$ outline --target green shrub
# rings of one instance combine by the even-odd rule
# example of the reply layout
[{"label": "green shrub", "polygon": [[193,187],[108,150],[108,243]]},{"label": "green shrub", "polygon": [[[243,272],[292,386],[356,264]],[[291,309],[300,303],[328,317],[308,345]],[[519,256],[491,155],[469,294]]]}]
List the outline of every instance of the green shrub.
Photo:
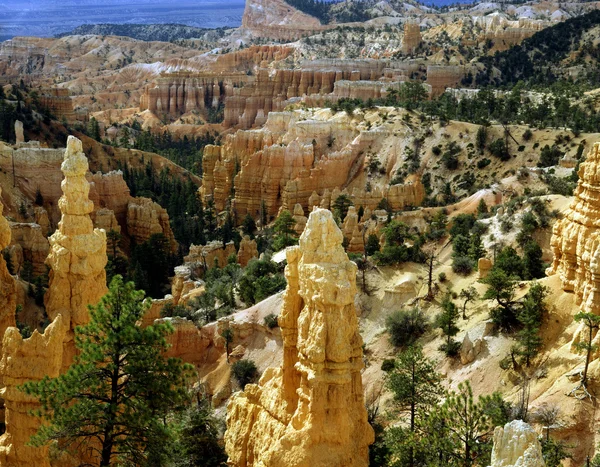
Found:
[{"label": "green shrub", "polygon": [[278,318],[275,314],[271,313],[265,316],[263,321],[265,326],[269,328],[269,329],[273,329],[278,326]]},{"label": "green shrub", "polygon": [[258,375],[258,371],[255,363],[251,360],[243,359],[236,362],[232,365],[232,374],[239,385],[243,390],[246,385],[256,381]]},{"label": "green shrub", "polygon": [[447,280],[447,277],[445,272],[440,272],[438,276],[438,280],[443,283],[444,282]]},{"label": "green shrub", "polygon": [[393,370],[395,367],[395,360],[393,359],[384,359],[381,365],[381,370],[385,372],[389,372]]},{"label": "green shrub", "polygon": [[475,267],[475,262],[470,257],[466,256],[457,256],[453,258],[452,268],[455,273],[463,275],[467,275],[471,273]]},{"label": "green shrub", "polygon": [[386,328],[390,336],[390,341],[394,346],[399,347],[407,346],[411,345],[426,332],[429,326],[425,316],[419,308],[413,308],[408,310],[400,310],[393,313],[386,318]]}]

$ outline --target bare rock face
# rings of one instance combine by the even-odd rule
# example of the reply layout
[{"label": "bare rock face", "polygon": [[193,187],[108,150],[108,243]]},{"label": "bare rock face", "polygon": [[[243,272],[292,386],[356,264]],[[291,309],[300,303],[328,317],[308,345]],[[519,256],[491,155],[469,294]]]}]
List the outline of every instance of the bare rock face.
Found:
[{"label": "bare rock face", "polygon": [[42,226],[34,223],[10,223],[12,235],[11,243],[8,250],[15,273],[22,270],[24,261],[28,261],[32,264],[34,275],[41,275],[46,273],[46,269],[45,262],[50,249],[49,241],[43,234]]},{"label": "bare rock face", "polygon": [[542,454],[541,446],[536,433],[531,426],[520,420],[515,420],[502,427],[496,427],[494,434],[493,448],[490,467],[546,467]]},{"label": "bare rock face", "polygon": [[105,266],[107,262],[106,245],[106,234],[104,230],[94,229],[90,215],[94,206],[88,196],[90,185],[85,177],[88,167],[88,162],[82,150],[81,140],[69,135],[61,169],[65,177],[61,185],[63,194],[59,201],[62,216],[58,229],[50,238],[51,249],[47,261],[50,268],[49,287],[45,297],[46,309],[50,318],[54,319],[61,313],[69,329],[65,346],[65,366],[69,365],[74,352],[73,329],[79,325],[89,322],[88,305],[98,303],[101,297],[107,293]]},{"label": "bare rock face", "polygon": [[138,197],[130,200],[127,207],[127,230],[131,238],[134,238],[138,244],[146,241],[154,234],[163,234],[169,242],[173,252],[177,251],[178,246],[170,226],[168,212],[157,203],[148,198]]},{"label": "bare rock face", "polygon": [[420,25],[416,23],[406,22],[404,25],[404,35],[402,41],[402,50],[405,55],[412,54],[417,50],[421,43],[422,37],[421,39]]},{"label": "bare rock face", "polygon": [[258,258],[258,254],[257,243],[248,236],[244,236],[240,244],[237,256],[238,262],[242,267],[246,267],[250,260],[254,258]]},{"label": "bare rock face", "polygon": [[288,249],[286,272],[288,284],[279,321],[283,339],[283,364],[281,368],[270,368],[265,371],[258,385],[249,385],[229,401],[227,418],[226,449],[231,465],[238,467],[260,466],[265,467],[355,467],[368,465],[368,446],[374,439],[373,431],[368,423],[363,398],[361,374],[362,366],[362,340],[359,333],[354,302],[356,291],[356,265],[349,260],[342,246],[343,235],[329,211],[317,208],[311,214],[298,246]]},{"label": "bare rock face", "polygon": [[600,165],[600,143],[595,143],[588,154],[585,162],[581,164],[578,174],[580,178],[570,207],[563,218],[557,221],[554,225],[551,243],[554,259],[550,268],[546,271],[547,275],[559,274],[564,291],[574,292],[576,296],[576,302],[584,311],[593,313],[600,314],[600,264],[597,260],[600,256],[600,173],[598,169]]},{"label": "bare rock face", "polygon": [[230,255],[235,255],[236,253],[234,242],[229,242],[224,247],[221,241],[216,240],[210,242],[205,245],[190,245],[189,254],[184,257],[184,263],[197,263],[199,270],[195,273],[200,273],[201,271],[210,269],[216,265],[221,268],[225,266]]},{"label": "bare rock face", "polygon": [[[15,279],[10,275],[5,261],[3,255],[0,255],[0,336],[3,336],[6,329],[11,326],[15,326],[15,316],[17,293]],[[0,250],[4,250],[11,242],[11,229],[8,221],[4,218],[2,214],[4,207],[0,201]],[[0,189],[0,198],[1,196],[1,187]]]},{"label": "bare rock face", "polygon": [[268,37],[276,39],[295,40],[308,33],[328,28],[320,24],[319,20],[294,8],[283,0],[252,0],[246,2],[246,6],[242,19],[242,28],[256,34],[260,37]]},{"label": "bare rock face", "polygon": [[23,127],[23,123],[21,121],[17,120],[16,119],[14,126],[16,138],[16,145],[18,145],[25,142],[24,137]]},{"label": "bare rock face", "polygon": [[6,416],[6,431],[0,438],[0,465],[15,467],[50,467],[47,447],[33,447],[27,445],[31,436],[35,434],[40,425],[40,418],[31,415],[30,412],[39,408],[37,401],[17,388],[28,381],[39,381],[46,376],[53,378],[58,376],[62,367],[63,353],[63,342],[69,327],[59,314],[42,335],[36,329],[30,338],[24,340],[16,327],[9,327],[4,334],[0,364],[0,373],[4,387],[0,393],[5,400]]}]

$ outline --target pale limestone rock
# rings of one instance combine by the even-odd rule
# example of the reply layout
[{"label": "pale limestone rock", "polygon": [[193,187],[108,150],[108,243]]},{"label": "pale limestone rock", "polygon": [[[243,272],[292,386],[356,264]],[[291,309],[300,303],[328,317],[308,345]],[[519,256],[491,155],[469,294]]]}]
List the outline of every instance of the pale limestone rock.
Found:
[{"label": "pale limestone rock", "polygon": [[256,241],[252,239],[248,236],[244,236],[240,244],[237,256],[237,261],[242,267],[246,267],[250,260],[254,258],[258,258],[258,252],[257,245]]},{"label": "pale limestone rock", "polygon": [[288,281],[282,313],[279,318],[283,341],[283,364],[281,368],[267,368],[258,385],[248,385],[244,391],[235,395],[229,402],[225,442],[230,464],[237,467],[355,467],[368,465],[368,447],[375,437],[368,421],[363,399],[361,372],[362,366],[362,340],[359,333],[354,302],[356,291],[356,265],[349,260],[341,245],[343,236],[329,211],[317,208],[311,214],[298,246],[287,250],[286,276]]},{"label": "pale limestone rock", "polygon": [[536,433],[531,426],[520,420],[515,420],[502,427],[496,427],[494,433],[493,448],[490,467],[545,467],[545,463],[542,455],[541,446]]},{"label": "pale limestone rock", "polygon": [[69,329],[65,343],[64,356],[64,368],[69,366],[74,355],[73,331],[76,326],[89,323],[88,305],[95,305],[107,291],[105,267],[107,262],[106,245],[106,234],[104,230],[94,229],[90,215],[93,210],[93,204],[88,197],[90,186],[85,177],[88,167],[88,162],[82,150],[81,141],[70,135],[61,168],[65,177],[61,185],[64,194],[59,201],[62,217],[57,230],[50,238],[51,249],[46,262],[50,267],[48,291],[45,296],[45,304],[48,315],[52,320],[61,313]]},{"label": "pale limestone rock", "polygon": [[467,333],[464,338],[460,348],[460,355],[461,363],[464,365],[468,364],[474,361],[479,354],[485,349],[486,343],[483,338],[479,338],[472,342],[468,333]]},{"label": "pale limestone rock", "polygon": [[50,222],[49,218],[48,213],[45,208],[37,205],[34,209],[34,218],[36,224],[40,225],[42,231],[42,235],[47,236],[50,231]]},{"label": "pale limestone rock", "polygon": [[39,381],[46,376],[53,378],[58,376],[62,367],[63,353],[63,344],[69,325],[59,314],[42,335],[36,329],[30,338],[24,340],[16,327],[10,327],[4,334],[0,364],[0,372],[4,387],[0,393],[5,400],[6,414],[6,431],[0,438],[0,465],[14,467],[50,467],[47,446],[39,448],[26,445],[32,435],[36,433],[41,423],[40,418],[31,415],[30,411],[38,409],[39,405],[36,400],[18,389],[18,386],[30,381]]},{"label": "pale limestone rock", "polygon": [[18,145],[25,142],[24,137],[24,133],[23,124],[20,120],[16,120],[14,126],[15,133],[16,137],[16,145]]}]

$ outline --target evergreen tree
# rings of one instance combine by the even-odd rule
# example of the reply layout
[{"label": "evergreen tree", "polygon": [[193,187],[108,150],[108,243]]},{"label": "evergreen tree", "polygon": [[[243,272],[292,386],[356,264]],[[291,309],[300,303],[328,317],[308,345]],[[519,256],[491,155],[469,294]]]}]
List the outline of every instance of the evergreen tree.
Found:
[{"label": "evergreen tree", "polygon": [[570,393],[575,395],[578,390],[583,390],[583,397],[591,397],[587,390],[588,380],[588,370],[592,354],[598,349],[597,345],[593,343],[593,337],[595,333],[600,327],[600,316],[587,312],[580,312],[574,316],[575,321],[583,323],[583,327],[580,338],[580,341],[575,344],[575,347],[578,351],[585,352],[585,362],[584,369],[581,374],[580,384]]},{"label": "evergreen tree", "polygon": [[342,194],[337,197],[332,206],[334,214],[339,220],[343,222],[347,214],[349,207],[354,205],[351,199],[345,194]]},{"label": "evergreen tree", "polygon": [[442,312],[436,317],[436,324],[442,331],[446,338],[446,342],[440,346],[440,350],[444,352],[447,356],[451,357],[456,355],[460,347],[460,343],[452,339],[460,330],[457,325],[459,314],[458,308],[452,301],[450,294],[447,294],[442,301]]},{"label": "evergreen tree", "polygon": [[378,252],[380,249],[380,245],[378,237],[374,234],[369,234],[368,238],[367,236],[367,241],[365,245],[365,252],[367,256],[371,256]]},{"label": "evergreen tree", "polygon": [[296,244],[297,240],[294,229],[293,229],[295,222],[290,211],[284,210],[277,219],[274,224],[274,229],[277,235],[276,236],[273,243],[273,247],[275,251],[281,250],[283,248]]},{"label": "evergreen tree", "polygon": [[420,428],[430,409],[437,404],[442,393],[441,376],[435,371],[435,363],[424,356],[420,346],[415,345],[408,348],[399,355],[394,364],[394,368],[390,373],[386,384],[393,394],[394,408],[397,412],[407,415],[409,420],[407,428],[395,427],[388,430],[388,445],[391,451],[391,457],[397,459],[397,464],[413,466],[423,464],[417,461],[427,456],[426,451],[422,449],[419,440],[424,438],[424,434]]},{"label": "evergreen tree", "polygon": [[[429,421],[431,428],[432,436],[443,437],[444,441],[444,449],[446,456],[453,460],[447,464],[463,467],[470,467],[476,465],[488,465],[482,459],[489,451],[490,438],[494,428],[494,423],[488,412],[489,398],[480,397],[476,403],[468,380],[466,383],[459,383],[458,392],[449,392],[443,405],[433,412]],[[443,426],[442,430],[436,429]]]},{"label": "evergreen tree", "polygon": [[506,331],[510,331],[517,322],[515,307],[515,292],[517,277],[506,273],[504,269],[492,268],[486,277],[479,281],[489,286],[482,299],[492,299],[497,301],[498,305],[491,313],[492,319],[497,326]]},{"label": "evergreen tree", "polygon": [[475,287],[471,286],[467,288],[460,291],[459,297],[464,299],[462,310],[462,318],[467,320],[466,313],[466,307],[468,302],[476,300],[480,297]]},{"label": "evergreen tree", "polygon": [[256,224],[252,216],[249,213],[244,217],[241,228],[244,235],[248,235],[250,238],[254,238],[254,233],[257,229]]},{"label": "evergreen tree", "polygon": [[539,330],[543,315],[547,311],[545,303],[545,299],[548,293],[548,288],[538,283],[533,283],[524,299],[518,319],[523,327],[518,334],[516,352],[521,358],[525,366],[529,367],[533,358],[537,355],[543,343]]},{"label": "evergreen tree", "polygon": [[539,244],[532,240],[531,242],[527,243],[524,249],[524,254],[522,263],[523,265],[523,271],[524,279],[530,280],[531,279],[541,278],[545,276],[545,265],[542,260],[543,252]]},{"label": "evergreen tree", "polygon": [[99,124],[95,117],[91,117],[90,122],[89,120],[87,132],[90,137],[91,138],[97,141],[101,141],[100,129]]},{"label": "evergreen tree", "polygon": [[143,293],[134,289],[133,283],[124,283],[120,276],[115,276],[108,293],[96,307],[90,307],[90,323],[75,329],[75,345],[80,353],[65,374],[53,379],[46,377],[42,381],[26,383],[22,388],[28,395],[38,398],[41,405],[41,414],[46,422],[32,439],[33,444],[40,446],[52,440],[58,440],[65,449],[72,448],[80,452],[84,445],[95,454],[95,464],[103,467],[120,463],[142,465],[152,452],[168,445],[171,434],[162,420],[170,410],[181,405],[186,397],[186,384],[193,371],[192,367],[174,358],[165,359],[162,354],[167,348],[166,335],[173,331],[168,323],[155,324],[143,329],[136,324],[142,317],[148,306],[143,300]]}]

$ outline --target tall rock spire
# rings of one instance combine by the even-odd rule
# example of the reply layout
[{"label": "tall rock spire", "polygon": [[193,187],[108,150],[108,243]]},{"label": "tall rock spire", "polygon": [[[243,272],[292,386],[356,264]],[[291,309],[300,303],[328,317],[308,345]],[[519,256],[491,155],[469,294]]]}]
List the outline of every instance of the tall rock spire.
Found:
[{"label": "tall rock spire", "polygon": [[88,170],[88,161],[82,150],[82,142],[73,136],[69,136],[61,169],[65,177],[61,184],[63,195],[58,201],[62,216],[57,230],[50,238],[51,249],[46,263],[50,266],[49,287],[45,297],[45,304],[48,315],[52,320],[60,313],[69,325],[65,346],[64,365],[68,367],[74,354],[73,329],[79,325],[89,322],[88,305],[98,303],[101,297],[107,293],[105,266],[107,262],[106,247],[106,232],[101,229],[94,229],[92,221],[89,215],[93,210],[93,202],[89,200],[90,185],[85,177]]},{"label": "tall rock spire", "polygon": [[286,273],[288,284],[279,323],[282,331],[284,359],[281,369],[268,368],[257,385],[248,385],[245,391],[234,396],[228,405],[226,447],[230,463],[237,467],[279,467],[360,467],[368,465],[368,446],[374,439],[373,431],[368,422],[363,397],[361,371],[363,367],[362,346],[354,304],[356,289],[356,265],[349,260],[342,246],[343,236],[330,211],[317,209],[311,213],[298,245],[288,250]]},{"label": "tall rock spire", "polygon": [[[4,258],[0,254],[0,343],[5,331],[8,327],[16,325],[15,321],[16,299],[17,294],[15,281],[8,270]],[[0,200],[0,250],[4,250],[11,243],[11,229],[9,223],[2,215],[4,206]],[[2,191],[0,187],[0,198]]]}]

